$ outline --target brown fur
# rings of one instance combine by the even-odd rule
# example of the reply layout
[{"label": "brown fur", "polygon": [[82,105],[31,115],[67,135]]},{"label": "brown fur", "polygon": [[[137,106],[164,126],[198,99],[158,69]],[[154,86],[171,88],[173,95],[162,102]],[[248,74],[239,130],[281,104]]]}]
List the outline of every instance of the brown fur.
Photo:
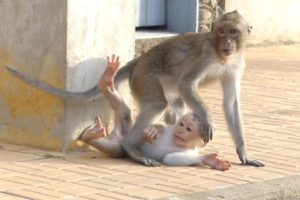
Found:
[{"label": "brown fur", "polygon": [[[198,86],[212,80],[221,80],[224,90],[224,108],[228,125],[236,144],[238,153],[242,163],[251,165],[262,166],[260,162],[251,160],[247,158],[242,132],[242,128],[239,105],[239,86],[244,66],[243,50],[248,34],[248,25],[241,15],[236,11],[224,15],[217,20],[214,27],[210,33],[190,33],[178,36],[168,40],[154,47],[136,60],[135,64],[132,68],[129,81],[131,89],[140,106],[140,111],[136,122],[127,137],[122,144],[125,151],[135,160],[149,166],[156,166],[158,163],[154,160],[144,157],[138,149],[138,145],[142,142],[142,130],[169,112],[168,105],[174,103],[167,98],[168,91],[177,91],[177,96],[204,121],[203,126],[205,143],[212,139],[213,125],[210,113],[198,94],[197,90]],[[225,28],[226,34],[222,37],[218,36],[217,31],[220,27]],[[169,84],[172,88],[166,88],[162,83],[167,78],[174,81]],[[237,30],[236,35],[229,34],[232,29]],[[174,113],[171,116],[178,119],[178,114]],[[176,121],[175,118],[170,121]]]}]

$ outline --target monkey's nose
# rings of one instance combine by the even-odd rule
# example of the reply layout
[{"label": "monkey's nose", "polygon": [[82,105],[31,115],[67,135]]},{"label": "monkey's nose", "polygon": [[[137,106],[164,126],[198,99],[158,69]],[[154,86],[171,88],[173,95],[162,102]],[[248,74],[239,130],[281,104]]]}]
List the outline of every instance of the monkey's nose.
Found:
[{"label": "monkey's nose", "polygon": [[181,130],[177,130],[176,133],[176,134],[181,135],[182,133],[182,131]]}]

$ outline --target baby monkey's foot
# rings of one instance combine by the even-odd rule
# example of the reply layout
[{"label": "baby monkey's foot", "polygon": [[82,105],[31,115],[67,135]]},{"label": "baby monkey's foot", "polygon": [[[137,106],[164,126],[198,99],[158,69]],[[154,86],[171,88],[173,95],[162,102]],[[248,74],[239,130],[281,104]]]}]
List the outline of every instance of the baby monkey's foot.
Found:
[{"label": "baby monkey's foot", "polygon": [[98,115],[95,119],[95,124],[90,126],[86,128],[78,138],[80,140],[86,143],[89,143],[90,141],[98,138],[107,136],[106,130],[102,125],[101,119]]}]

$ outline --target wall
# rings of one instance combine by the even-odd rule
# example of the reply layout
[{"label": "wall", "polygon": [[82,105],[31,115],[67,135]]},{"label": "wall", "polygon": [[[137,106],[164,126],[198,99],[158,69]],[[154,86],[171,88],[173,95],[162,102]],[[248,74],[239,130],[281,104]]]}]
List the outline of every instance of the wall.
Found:
[{"label": "wall", "polygon": [[[102,73],[104,72],[106,64],[106,57],[113,54],[120,55],[122,65],[134,57],[134,35],[135,31],[134,18],[135,6],[134,1],[116,0],[91,0],[87,1],[69,0],[68,9],[68,23],[67,30],[68,34],[67,43],[67,73],[66,88],[70,91],[85,91],[96,85]],[[104,97],[94,102],[78,102],[70,101],[66,102],[67,111],[66,114],[66,131],[72,134],[67,134],[65,140],[70,141],[81,133],[85,127],[93,122],[94,118],[98,113],[106,123],[110,121],[110,107]]]},{"label": "wall", "polygon": [[103,99],[92,103],[72,102],[63,100],[36,89],[26,84],[9,74],[3,66],[9,64],[37,79],[44,81],[54,86],[76,92],[83,91],[90,88],[96,84],[105,68],[106,64],[106,56],[115,53],[121,56],[122,64],[132,58],[134,53],[134,1],[116,0],[29,0],[24,1],[18,0],[0,0],[0,7],[0,106],[0,141],[34,146],[46,148],[66,148],[73,138],[79,134],[87,124],[91,124],[96,113],[103,115],[105,120],[109,120],[110,110],[106,103]]},{"label": "wall", "polygon": [[300,6],[300,1],[296,0],[288,0],[290,1],[282,0],[263,0],[265,1],[257,0],[246,1],[244,0],[225,0],[225,11],[231,11],[237,9],[246,19],[253,27],[250,43],[255,44],[262,44],[266,45],[276,43],[281,43],[300,42],[300,26],[298,25],[300,20],[300,14],[299,10]]},{"label": "wall", "polygon": [[65,58],[66,46],[64,42],[66,38],[66,29],[63,23],[66,19],[65,13],[67,8],[65,1],[57,0],[44,0],[42,4],[37,0],[20,1],[18,0],[2,0],[0,3],[0,45],[0,118],[0,137],[1,141],[5,141],[30,145],[35,144],[46,148],[52,146],[61,146],[60,134],[63,129],[64,115],[65,109],[63,101],[31,87],[19,80],[11,76],[3,67],[4,64],[10,64],[16,66],[21,70],[28,73],[33,77],[43,80],[57,87],[63,88],[65,80]]}]

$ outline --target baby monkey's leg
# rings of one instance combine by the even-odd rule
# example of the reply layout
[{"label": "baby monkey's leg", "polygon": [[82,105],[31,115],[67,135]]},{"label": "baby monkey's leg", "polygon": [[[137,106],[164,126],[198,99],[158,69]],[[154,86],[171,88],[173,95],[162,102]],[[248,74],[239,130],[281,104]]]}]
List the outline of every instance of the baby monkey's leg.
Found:
[{"label": "baby monkey's leg", "polygon": [[102,126],[101,118],[98,115],[95,120],[95,125],[92,126],[86,129],[79,137],[80,140],[92,146],[102,152],[109,154],[114,157],[121,157],[125,155],[120,143],[123,138],[119,131],[120,129],[117,125],[107,138],[106,129],[106,128]]},{"label": "baby monkey's leg", "polygon": [[109,135],[108,138],[98,138],[91,140],[89,144],[102,151],[111,155],[115,157],[120,157],[126,155],[122,148],[121,143],[131,127],[132,122],[130,109],[128,107],[121,97],[118,92],[114,87],[113,81],[117,70],[119,66],[119,60],[117,56],[116,60],[114,55],[111,60],[107,57],[108,64],[106,69],[104,73],[99,82],[98,86],[103,92],[103,93],[108,100],[114,112],[115,118],[115,124],[113,130]]}]

